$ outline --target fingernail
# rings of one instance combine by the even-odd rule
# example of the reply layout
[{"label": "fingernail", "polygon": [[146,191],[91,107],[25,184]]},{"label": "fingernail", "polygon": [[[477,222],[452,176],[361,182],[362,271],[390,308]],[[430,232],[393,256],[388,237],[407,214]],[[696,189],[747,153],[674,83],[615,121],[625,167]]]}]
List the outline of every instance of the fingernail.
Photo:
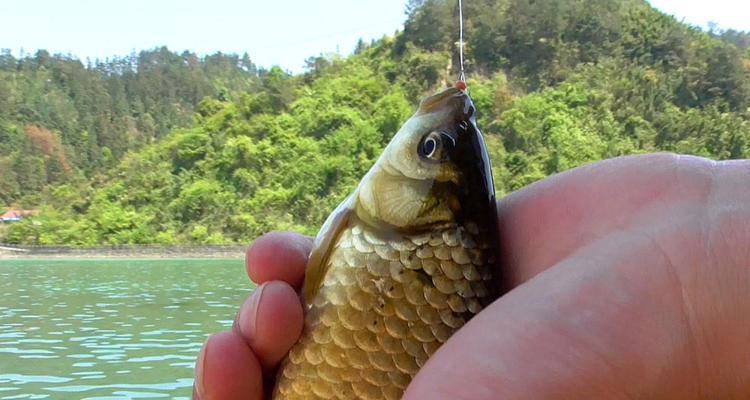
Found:
[{"label": "fingernail", "polygon": [[[256,335],[256,323],[259,306],[265,288],[268,283],[264,283],[257,287],[255,291],[251,296],[249,303],[244,306],[240,311],[240,321],[239,325],[243,335],[247,338],[254,338]],[[242,328],[246,326],[248,331],[246,331]]]},{"label": "fingernail", "polygon": [[205,357],[207,352],[208,346],[210,339],[210,337],[206,339],[206,340],[202,348],[197,361],[195,370],[194,395],[194,400],[199,399],[205,399],[204,393],[203,378]]}]

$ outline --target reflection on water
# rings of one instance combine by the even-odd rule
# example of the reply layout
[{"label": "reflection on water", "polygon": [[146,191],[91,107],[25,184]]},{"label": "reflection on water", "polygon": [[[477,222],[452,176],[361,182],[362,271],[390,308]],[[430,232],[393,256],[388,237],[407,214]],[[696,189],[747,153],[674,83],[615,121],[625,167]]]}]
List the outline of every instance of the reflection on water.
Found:
[{"label": "reflection on water", "polygon": [[250,290],[241,260],[205,260],[67,261],[1,260],[0,265],[0,399],[102,399],[189,398],[192,392],[194,361],[208,334],[231,327],[235,312]]}]

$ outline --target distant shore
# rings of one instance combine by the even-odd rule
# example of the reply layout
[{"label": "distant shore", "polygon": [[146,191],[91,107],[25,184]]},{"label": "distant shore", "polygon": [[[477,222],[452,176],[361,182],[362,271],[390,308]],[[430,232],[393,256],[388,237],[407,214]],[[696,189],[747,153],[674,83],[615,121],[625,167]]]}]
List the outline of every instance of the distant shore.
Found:
[{"label": "distant shore", "polygon": [[78,248],[65,246],[20,246],[4,244],[0,244],[0,260],[7,259],[44,259],[48,258],[61,259],[65,258],[76,259],[112,259],[135,258],[153,258],[157,259],[168,258],[194,258],[198,259],[215,258],[243,258],[247,246],[233,245],[170,246],[160,245],[99,246],[101,247]]}]

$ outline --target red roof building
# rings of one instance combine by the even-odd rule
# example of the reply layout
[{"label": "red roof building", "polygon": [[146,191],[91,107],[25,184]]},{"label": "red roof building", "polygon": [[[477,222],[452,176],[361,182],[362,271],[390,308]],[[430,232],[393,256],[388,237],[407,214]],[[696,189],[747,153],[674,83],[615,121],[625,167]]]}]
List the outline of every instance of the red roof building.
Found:
[{"label": "red roof building", "polygon": [[10,209],[0,216],[0,221],[5,222],[10,222],[19,221],[24,218],[27,217],[38,215],[38,210],[20,210]]}]

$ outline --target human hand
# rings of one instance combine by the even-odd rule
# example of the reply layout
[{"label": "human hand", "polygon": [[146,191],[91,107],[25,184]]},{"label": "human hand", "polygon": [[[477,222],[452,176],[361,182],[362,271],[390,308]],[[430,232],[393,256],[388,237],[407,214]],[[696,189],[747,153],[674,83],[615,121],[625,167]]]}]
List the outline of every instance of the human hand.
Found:
[{"label": "human hand", "polygon": [[[499,207],[502,267],[512,290],[465,325],[429,360],[408,388],[405,399],[486,399],[645,398],[674,399],[744,397],[748,391],[750,340],[750,268],[750,161],[715,163],[704,159],[661,154],[621,158],[597,163],[545,179],[502,200]],[[249,275],[258,282],[278,281],[265,284],[254,322],[249,313],[241,311],[237,326],[263,325],[267,330],[280,329],[272,340],[249,339],[244,327],[209,339],[197,372],[204,399],[262,398],[262,364],[269,373],[295,341],[302,324],[301,309],[294,292],[303,278],[308,239],[276,233],[258,240],[248,253]],[[247,309],[255,294],[241,309]]]},{"label": "human hand", "polygon": [[192,398],[204,400],[261,399],[272,389],[274,370],[301,334],[303,322],[303,313],[298,292],[302,286],[307,259],[312,247],[312,239],[295,233],[273,232],[258,238],[246,253],[246,269],[249,276],[258,286],[240,308],[231,331],[214,334],[207,339],[196,363],[196,378]]}]

